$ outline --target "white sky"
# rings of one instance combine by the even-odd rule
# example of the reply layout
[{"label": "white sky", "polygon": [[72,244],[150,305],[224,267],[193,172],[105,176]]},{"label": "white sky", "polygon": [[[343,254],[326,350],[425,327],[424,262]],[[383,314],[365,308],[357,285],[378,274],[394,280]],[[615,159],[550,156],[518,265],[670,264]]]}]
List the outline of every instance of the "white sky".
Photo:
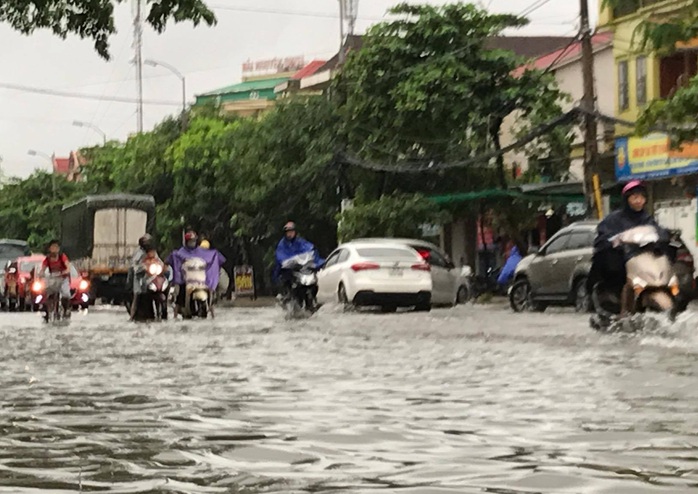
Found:
[{"label": "white sky", "polygon": [[[102,129],[110,139],[123,139],[136,129],[136,104],[104,101],[98,98],[117,96],[136,99],[136,87],[132,45],[131,9],[128,3],[117,8],[117,34],[111,38],[111,61],[105,62],[95,53],[91,41],[72,37],[62,41],[45,30],[28,37],[15,33],[6,25],[0,23],[0,84],[13,84],[97,95],[97,100],[66,98],[0,88],[0,153],[3,171],[8,175],[26,176],[36,168],[48,169],[50,165],[44,157],[27,155],[29,149],[65,157],[71,150],[101,142],[101,136],[93,130],[72,126],[74,120],[90,122]],[[192,28],[190,24],[171,25],[161,36],[145,28],[143,56],[172,64],[186,76],[188,101],[192,102],[197,94],[240,81],[242,61],[299,55],[305,55],[306,59],[329,59],[339,47],[338,0],[208,0],[218,18],[217,26]],[[520,13],[539,5],[530,15],[532,24],[514,34],[523,35],[572,35],[578,28],[579,3],[575,0],[480,0],[480,4],[494,11]],[[181,82],[164,68],[144,66],[144,100],[181,101]],[[360,0],[357,33],[363,33],[370,24],[375,23],[396,0]],[[144,128],[150,129],[167,115],[179,112],[177,107],[144,105]],[[597,16],[597,1],[589,0],[593,21]],[[426,0],[435,4],[448,3],[444,0]]]}]

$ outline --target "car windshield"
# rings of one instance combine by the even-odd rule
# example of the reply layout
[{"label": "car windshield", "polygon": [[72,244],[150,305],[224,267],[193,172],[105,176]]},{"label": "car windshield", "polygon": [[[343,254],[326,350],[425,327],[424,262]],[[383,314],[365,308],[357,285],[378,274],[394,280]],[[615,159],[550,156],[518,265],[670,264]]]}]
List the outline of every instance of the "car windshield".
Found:
[{"label": "car windshield", "polygon": [[26,247],[21,246],[14,244],[0,244],[0,260],[4,260],[3,265],[6,261],[18,258],[27,254],[27,250]]},{"label": "car windshield", "polygon": [[357,249],[357,253],[362,257],[372,259],[397,259],[415,261],[416,255],[411,251],[403,248],[381,247],[372,247],[368,248],[363,248]]}]

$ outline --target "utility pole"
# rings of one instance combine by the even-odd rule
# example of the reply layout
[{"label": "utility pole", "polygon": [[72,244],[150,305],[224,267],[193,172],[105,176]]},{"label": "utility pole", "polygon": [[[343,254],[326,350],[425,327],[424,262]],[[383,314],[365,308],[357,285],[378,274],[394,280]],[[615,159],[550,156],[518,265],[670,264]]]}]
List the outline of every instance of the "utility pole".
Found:
[{"label": "utility pole", "polygon": [[593,56],[592,35],[589,23],[589,17],[588,0],[580,0],[580,13],[581,25],[580,30],[581,38],[583,79],[584,95],[582,101],[582,107],[584,111],[585,146],[584,165],[584,191],[587,203],[600,220],[602,216],[602,205],[598,203],[595,187],[598,183],[598,177],[594,178],[598,171],[598,135],[596,118],[594,114],[595,110],[594,65]]},{"label": "utility pole", "polygon": [[344,51],[344,38],[345,10],[345,0],[339,0],[340,16],[340,45],[338,55],[339,65],[343,64],[345,56]]},{"label": "utility pole", "polygon": [[142,134],[143,128],[143,87],[142,70],[143,66],[142,53],[142,27],[141,0],[135,0],[134,31],[134,41],[135,57],[134,62],[136,66],[137,92],[138,96],[137,111],[137,132]]}]

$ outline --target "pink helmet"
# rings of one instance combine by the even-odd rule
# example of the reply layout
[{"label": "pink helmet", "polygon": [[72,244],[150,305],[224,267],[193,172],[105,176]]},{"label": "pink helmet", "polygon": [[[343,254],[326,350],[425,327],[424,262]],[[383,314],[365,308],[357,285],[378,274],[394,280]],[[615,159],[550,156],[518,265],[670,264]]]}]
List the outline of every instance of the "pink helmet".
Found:
[{"label": "pink helmet", "polygon": [[622,192],[622,197],[627,197],[636,189],[640,189],[644,194],[645,190],[645,186],[643,182],[639,180],[631,180],[623,187]]}]

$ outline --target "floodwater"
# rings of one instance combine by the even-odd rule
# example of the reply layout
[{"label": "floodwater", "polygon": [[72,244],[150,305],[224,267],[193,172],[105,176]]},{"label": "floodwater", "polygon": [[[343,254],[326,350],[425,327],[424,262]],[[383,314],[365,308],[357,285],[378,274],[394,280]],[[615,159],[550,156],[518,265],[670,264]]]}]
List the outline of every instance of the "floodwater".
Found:
[{"label": "floodwater", "polygon": [[674,328],[648,335],[602,335],[588,329],[586,317],[567,312],[515,315],[502,307],[467,306],[421,314],[345,314],[330,308],[304,321],[285,321],[279,309],[219,310],[215,321],[137,325],[127,323],[125,312],[106,309],[75,316],[68,327],[45,327],[36,314],[0,314],[0,493],[214,493],[397,492],[411,494],[484,493],[598,493],[629,494],[695,492],[698,487],[698,316],[687,314]]}]

